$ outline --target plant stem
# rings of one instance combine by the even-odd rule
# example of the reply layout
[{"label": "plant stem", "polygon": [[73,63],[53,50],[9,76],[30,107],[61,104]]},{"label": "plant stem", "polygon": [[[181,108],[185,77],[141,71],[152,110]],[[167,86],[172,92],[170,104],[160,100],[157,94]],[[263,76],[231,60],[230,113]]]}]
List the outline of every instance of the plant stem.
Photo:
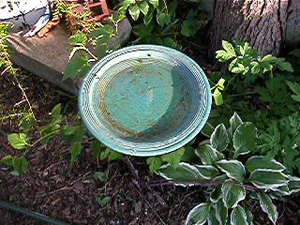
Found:
[{"label": "plant stem", "polygon": [[[150,184],[151,187],[158,186],[162,186],[173,185],[177,183],[175,182],[184,183],[188,185],[206,186],[204,187],[213,186],[218,186],[223,184],[224,182],[222,181],[206,181],[188,180],[173,180],[175,181],[170,181],[154,184]],[[228,184],[234,186],[243,187],[248,190],[251,191],[255,191],[259,189],[251,185],[243,184],[238,184],[231,182],[226,182]]]},{"label": "plant stem", "polygon": [[234,79],[239,75],[237,74],[233,76],[228,82],[228,83],[225,88],[224,91],[225,92]]},{"label": "plant stem", "polygon": [[255,92],[246,92],[239,94],[235,94],[227,96],[227,98],[232,97],[237,97],[245,95],[252,95],[257,93]]}]

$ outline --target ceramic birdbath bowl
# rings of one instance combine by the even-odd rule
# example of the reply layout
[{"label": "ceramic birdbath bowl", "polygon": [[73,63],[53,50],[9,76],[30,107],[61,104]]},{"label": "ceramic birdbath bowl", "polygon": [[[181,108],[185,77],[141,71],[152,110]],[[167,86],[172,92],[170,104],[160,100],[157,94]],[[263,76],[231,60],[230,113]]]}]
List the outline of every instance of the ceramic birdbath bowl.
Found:
[{"label": "ceramic birdbath bowl", "polygon": [[83,121],[91,133],[100,141],[112,149],[121,153],[136,156],[152,156],[164,154],[180,148],[192,140],[200,131],[208,118],[211,107],[211,95],[209,83],[202,69],[191,59],[182,53],[170,48],[152,45],[137,45],[118,50],[110,54],[98,62],[87,74],[82,84],[79,94],[79,108]]}]

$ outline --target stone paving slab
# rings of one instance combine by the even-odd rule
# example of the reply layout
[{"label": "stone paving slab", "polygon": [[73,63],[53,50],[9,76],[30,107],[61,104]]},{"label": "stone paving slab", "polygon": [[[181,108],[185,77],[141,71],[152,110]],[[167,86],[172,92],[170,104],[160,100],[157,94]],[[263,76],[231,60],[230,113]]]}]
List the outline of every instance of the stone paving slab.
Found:
[{"label": "stone paving slab", "polygon": [[[32,73],[39,76],[56,85],[65,91],[77,95],[78,93],[78,88],[80,81],[73,79],[69,79],[62,83],[62,76],[68,62],[70,47],[68,43],[68,38],[69,36],[67,30],[61,26],[57,26],[44,38],[33,37],[31,38],[27,38],[10,35],[8,39],[8,43],[10,47],[11,58],[14,63]],[[130,36],[132,28],[127,18],[118,23],[118,32],[120,40],[120,44],[123,45],[128,41]],[[106,44],[111,45],[119,45],[117,37],[114,37]]]}]

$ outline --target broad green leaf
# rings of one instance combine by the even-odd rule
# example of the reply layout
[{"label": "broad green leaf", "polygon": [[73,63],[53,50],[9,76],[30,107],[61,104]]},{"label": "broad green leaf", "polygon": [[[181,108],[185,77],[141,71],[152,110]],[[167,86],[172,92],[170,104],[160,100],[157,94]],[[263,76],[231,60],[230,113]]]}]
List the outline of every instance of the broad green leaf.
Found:
[{"label": "broad green leaf", "polygon": [[219,185],[220,186],[216,186],[212,192],[210,194],[210,201],[213,203],[217,203],[222,197],[221,186]]},{"label": "broad green leaf", "polygon": [[72,135],[76,132],[76,128],[78,127],[75,126],[67,125],[65,126],[61,129],[61,133],[64,140],[68,140],[68,137]]},{"label": "broad green leaf", "polygon": [[157,8],[159,5],[159,0],[149,0],[149,3],[153,5],[154,8]]},{"label": "broad green leaf", "polygon": [[114,30],[112,26],[108,25],[104,25],[100,27],[90,32],[89,31],[88,37],[91,38],[97,38],[97,42],[99,38],[102,39],[103,43],[104,44],[107,39],[113,36],[114,32]]},{"label": "broad green leaf", "polygon": [[195,151],[196,154],[200,159],[203,164],[212,165],[217,161],[224,159],[224,155],[216,150],[210,145],[206,144],[204,145],[200,145]]},{"label": "broad green leaf", "polygon": [[251,73],[253,74],[257,74],[261,73],[262,69],[263,68],[261,68],[259,63],[255,61],[254,61],[249,64],[252,66],[251,69]]},{"label": "broad green leaf", "polygon": [[226,208],[235,208],[238,204],[239,202],[243,201],[246,197],[246,189],[243,187],[239,186],[235,186],[236,182],[230,180],[223,183],[221,190],[222,192],[222,198]]},{"label": "broad green leaf", "polygon": [[232,56],[225,51],[223,50],[219,50],[217,51],[216,52],[216,59],[217,59],[221,62],[225,62],[234,57],[235,56]]},{"label": "broad green leaf", "polygon": [[14,147],[14,148],[19,150],[24,149],[25,149],[28,144],[28,139],[26,134],[24,133],[16,134],[18,133],[13,133],[8,135],[8,140],[12,147]]},{"label": "broad green leaf", "polygon": [[210,204],[208,203],[201,203],[192,209],[189,213],[185,222],[185,225],[201,225],[205,223],[209,215],[210,208]]},{"label": "broad green leaf", "polygon": [[222,94],[219,90],[219,89],[216,88],[214,91],[213,95],[215,102],[216,105],[218,106],[223,104],[223,99]]},{"label": "broad green leaf", "polygon": [[216,163],[218,168],[222,171],[225,172],[228,177],[237,181],[241,182],[244,180],[246,173],[244,166],[240,161],[236,160],[221,160]]},{"label": "broad green leaf", "polygon": [[296,101],[300,102],[300,85],[296,83],[293,83],[289,81],[286,81],[291,90],[296,94],[291,96],[295,101]]},{"label": "broad green leaf", "polygon": [[162,160],[160,156],[155,156],[157,157],[150,157],[147,159],[147,163],[149,166],[151,174],[152,173],[156,172],[161,166],[162,164]]},{"label": "broad green leaf", "polygon": [[75,57],[73,57],[71,61],[67,64],[66,69],[64,75],[62,79],[64,81],[69,78],[73,78],[76,76],[80,77],[84,77],[90,68],[90,65],[88,57],[85,55],[82,54]]},{"label": "broad green leaf", "polygon": [[271,159],[264,156],[252,156],[246,161],[245,166],[250,173],[257,169],[269,169],[273,171],[278,171],[280,172],[285,170],[286,168],[282,164],[278,162],[274,159]]},{"label": "broad green leaf", "polygon": [[232,71],[233,68],[238,67],[237,64],[238,66],[238,62],[239,64],[241,60],[238,58],[236,58],[229,64],[228,69],[230,71]]},{"label": "broad green leaf", "polygon": [[135,34],[138,38],[139,37],[143,38],[148,37],[152,35],[151,31],[152,30],[148,28],[150,27],[143,24],[139,24],[135,26],[134,25],[132,32],[133,30],[134,36]]},{"label": "broad green leaf", "polygon": [[198,170],[200,174],[200,175],[203,179],[210,180],[214,179],[219,173],[219,172],[214,166],[208,165],[195,165],[195,166]]},{"label": "broad green leaf", "polygon": [[139,3],[138,2],[138,6],[141,12],[145,15],[147,15],[149,8],[149,3],[148,5],[147,1],[143,1]]},{"label": "broad green leaf", "polygon": [[13,157],[10,155],[6,155],[8,156],[4,156],[1,160],[1,162],[8,166],[12,166],[13,164]]},{"label": "broad green leaf", "polygon": [[53,108],[49,114],[50,115],[54,117],[56,117],[60,115],[61,113],[61,104],[60,103],[58,104]]},{"label": "broad green leaf", "polygon": [[168,180],[172,180],[177,182],[176,183],[177,185],[186,186],[187,183],[189,183],[189,181],[195,181],[199,179],[200,177],[199,171],[198,171],[196,167],[187,163],[182,162],[179,165],[175,170],[170,164],[164,165],[159,169],[158,174],[162,176],[164,178]]},{"label": "broad green leaf", "polygon": [[222,78],[221,77],[216,85],[219,90],[224,90],[224,87],[225,79]]},{"label": "broad green leaf", "polygon": [[278,217],[278,213],[276,209],[276,207],[272,202],[271,198],[266,194],[263,192],[260,191],[257,193],[259,198],[260,204],[261,207],[264,212],[267,213],[267,214],[269,218],[273,223],[273,224],[277,224],[276,223]]},{"label": "broad green leaf", "polygon": [[264,57],[264,58],[260,60],[261,62],[268,63],[276,63],[277,59],[277,57],[275,57],[270,54],[269,54],[265,56]]},{"label": "broad green leaf", "polygon": [[167,162],[171,164],[172,165],[174,169],[176,169],[180,162],[181,158],[183,155],[185,151],[185,149],[183,148],[181,148],[177,150],[167,154],[161,156],[161,158],[163,162]]},{"label": "broad green leaf", "polygon": [[169,37],[165,38],[163,38],[162,41],[163,45],[169,47],[174,48],[175,49],[177,45],[175,40]]},{"label": "broad green leaf", "polygon": [[28,162],[25,158],[16,156],[13,161],[13,166],[14,168],[17,172],[19,176],[21,176],[27,171],[28,167]]},{"label": "broad green leaf", "polygon": [[157,23],[162,27],[166,25],[170,24],[171,20],[170,15],[169,15],[165,13],[159,13],[161,14],[157,14],[156,19],[157,19]]},{"label": "broad green leaf", "polygon": [[247,72],[247,68],[243,65],[244,64],[238,63],[237,66],[233,67],[230,71],[233,73],[240,74],[245,74]]},{"label": "broad green leaf", "polygon": [[112,161],[119,160],[123,158],[123,154],[120,153],[111,149],[107,148],[106,150],[110,149],[109,150],[109,160]]},{"label": "broad green leaf", "polygon": [[276,63],[276,64],[281,71],[295,72],[294,71],[294,70],[292,66],[289,62],[283,61],[279,59]]},{"label": "broad green leaf", "polygon": [[109,175],[107,170],[106,172],[96,172],[93,174],[93,178],[96,179],[101,180],[99,181],[105,182],[109,179]]},{"label": "broad green leaf", "polygon": [[96,141],[94,141],[92,145],[93,155],[95,159],[97,159],[101,156],[100,155],[103,145],[100,143],[102,142]]},{"label": "broad green leaf", "polygon": [[238,126],[242,124],[243,123],[242,120],[236,112],[235,111],[233,115],[230,119],[230,126],[228,130],[228,132],[230,136],[231,137],[232,137]]},{"label": "broad green leaf", "polygon": [[111,201],[111,197],[110,196],[106,196],[102,198],[100,197],[96,199],[98,200],[96,200],[98,204],[102,205],[100,206],[105,206],[107,204]]},{"label": "broad green leaf", "polygon": [[68,41],[70,45],[74,46],[81,45],[85,45],[87,41],[87,35],[84,33],[80,31],[79,31],[73,35],[69,37]]},{"label": "broad green leaf", "polygon": [[71,154],[71,163],[73,164],[75,161],[76,157],[80,155],[81,151],[81,143],[76,142],[72,142],[70,147],[69,150]]},{"label": "broad green leaf", "polygon": [[233,135],[233,146],[235,151],[234,154],[234,158],[236,158],[240,155],[243,155],[249,153],[254,148],[256,140],[257,133],[257,129],[256,128],[252,123],[248,122],[247,122],[239,125],[236,129]]},{"label": "broad green leaf", "polygon": [[150,5],[147,13],[144,17],[143,20],[144,24],[147,25],[151,22],[153,18],[154,8],[152,5]]},{"label": "broad green leaf", "polygon": [[130,6],[129,7],[129,13],[134,21],[135,21],[139,18],[141,10],[140,12],[140,9],[137,4],[135,4]]},{"label": "broad green leaf", "polygon": [[219,124],[215,129],[210,139],[210,142],[212,146],[213,147],[219,151],[224,151],[227,147],[229,143],[229,138],[226,129],[225,125],[222,123],[223,124]]},{"label": "broad green leaf", "polygon": [[208,225],[222,225],[218,223],[220,222],[217,220],[215,207],[212,205],[211,205],[209,213],[208,221],[207,219]]},{"label": "broad green leaf", "polygon": [[225,40],[222,40],[222,45],[225,51],[232,57],[236,57],[236,53],[234,48],[233,45]]},{"label": "broad green leaf", "polygon": [[215,210],[216,208],[216,217],[220,224],[224,224],[225,225],[227,223],[228,215],[228,210],[225,206],[223,201],[221,200],[219,200],[216,205]]},{"label": "broad green leaf", "polygon": [[253,184],[255,186],[259,188],[266,189],[268,189],[280,187],[285,185],[288,183],[288,179],[286,175],[281,172],[277,171],[270,170],[266,169],[256,169],[250,174],[250,178],[249,179]]},{"label": "broad green leaf", "polygon": [[245,210],[240,206],[238,206],[232,210],[230,220],[230,224],[233,225],[249,225],[248,221],[247,220],[247,216]]},{"label": "broad green leaf", "polygon": [[106,45],[101,44],[97,44],[95,49],[95,53],[98,58],[99,59],[103,58],[106,54],[107,50],[108,50]]},{"label": "broad green leaf", "polygon": [[295,193],[296,193],[300,192],[300,178],[291,176],[290,178],[289,176],[289,181],[288,185],[290,192],[290,194]]}]

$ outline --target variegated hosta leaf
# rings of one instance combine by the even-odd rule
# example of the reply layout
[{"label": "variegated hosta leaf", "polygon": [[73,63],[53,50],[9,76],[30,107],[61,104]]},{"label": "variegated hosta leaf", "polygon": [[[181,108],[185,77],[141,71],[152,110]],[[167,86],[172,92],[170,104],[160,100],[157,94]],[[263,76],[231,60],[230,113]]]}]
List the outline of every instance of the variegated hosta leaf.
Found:
[{"label": "variegated hosta leaf", "polygon": [[289,188],[287,184],[286,185],[279,187],[275,188],[271,188],[273,197],[274,195],[277,196],[281,197],[282,196],[286,196],[291,194]]},{"label": "variegated hosta leaf", "polygon": [[296,193],[300,191],[300,178],[291,176],[288,178],[290,179],[288,185],[291,195],[293,193]]},{"label": "variegated hosta leaf", "polygon": [[194,166],[187,163],[181,162],[175,170],[170,164],[164,165],[159,169],[158,174],[162,176],[164,178],[168,180],[174,180],[175,184],[182,186],[186,186],[187,184],[191,185],[193,184],[188,182],[189,180],[192,181],[198,180],[200,177],[199,171]]},{"label": "variegated hosta leaf", "polygon": [[288,183],[288,179],[287,175],[283,174],[282,172],[265,169],[256,169],[250,174],[250,178],[249,179],[253,184],[255,186],[259,188],[266,189],[272,189],[286,185]]},{"label": "variegated hosta leaf", "polygon": [[217,161],[218,161],[225,158],[223,154],[219,152],[210,145],[208,144],[204,144],[206,145],[201,145],[197,148],[195,152],[196,154],[200,159],[203,165],[204,164],[208,165],[212,165]]},{"label": "variegated hosta leaf", "polygon": [[195,166],[198,170],[200,174],[200,177],[204,178],[202,179],[210,180],[214,179],[219,173],[218,168],[217,170],[214,166],[208,165],[195,165]]},{"label": "variegated hosta leaf", "polygon": [[235,131],[240,124],[242,124],[242,120],[236,112],[235,111],[233,115],[230,119],[230,126],[228,130],[229,135],[231,136],[229,137],[232,137]]},{"label": "variegated hosta leaf", "polygon": [[236,158],[240,155],[243,155],[248,153],[254,148],[257,131],[256,127],[251,123],[249,122],[245,122],[247,123],[243,123],[238,126],[233,135],[233,146],[235,151],[234,152],[234,156],[232,157]]},{"label": "variegated hosta leaf", "polygon": [[253,224],[252,220],[253,222],[253,215],[251,211],[247,208],[245,208],[245,211],[247,216],[247,220],[249,225],[252,225]]},{"label": "variegated hosta leaf", "polygon": [[270,169],[274,171],[278,171],[280,172],[285,170],[286,169],[285,166],[280,163],[274,159],[269,159],[263,156],[253,156],[249,158],[245,164],[245,166],[250,173],[254,171],[256,169]]},{"label": "variegated hosta leaf", "polygon": [[220,199],[222,198],[221,186],[220,185],[214,188],[214,189],[210,194],[210,201],[213,203],[217,203],[219,200]]},{"label": "variegated hosta leaf", "polygon": [[241,182],[243,181],[246,173],[245,169],[243,165],[240,161],[236,160],[221,160],[216,163],[218,168],[223,172],[225,172],[228,177],[230,178],[238,181]]},{"label": "variegated hosta leaf", "polygon": [[225,206],[223,201],[221,200],[219,200],[215,206],[216,213],[216,217],[220,224],[226,224],[227,222],[228,214],[228,210]]},{"label": "variegated hosta leaf", "polygon": [[212,206],[211,205],[208,219],[207,223],[208,221],[208,225],[219,225],[219,222],[216,217],[216,211],[214,207]]},{"label": "variegated hosta leaf", "polygon": [[245,211],[241,206],[237,206],[237,207],[233,209],[231,213],[231,217],[230,219],[231,223],[229,224],[234,225],[249,225],[249,224],[247,220],[247,216]]},{"label": "variegated hosta leaf", "polygon": [[267,214],[269,218],[273,223],[273,224],[277,224],[276,223],[278,217],[278,213],[276,209],[276,206],[273,204],[271,199],[266,193],[262,192],[258,192],[259,202],[260,200],[260,205],[263,211]]},{"label": "variegated hosta leaf", "polygon": [[210,204],[208,203],[201,203],[192,209],[189,213],[185,222],[185,225],[201,225],[205,223],[208,218],[210,210]]},{"label": "variegated hosta leaf", "polygon": [[219,151],[221,151],[225,150],[228,145],[229,141],[229,138],[226,129],[225,125],[222,123],[217,126],[211,136],[210,141],[210,142],[212,146],[213,147]]},{"label": "variegated hosta leaf", "polygon": [[221,189],[222,193],[222,198],[226,208],[235,208],[238,204],[239,202],[244,200],[246,197],[246,189],[243,187],[239,186],[235,186],[230,183],[234,183],[234,181],[227,181],[224,183],[223,184]]}]

